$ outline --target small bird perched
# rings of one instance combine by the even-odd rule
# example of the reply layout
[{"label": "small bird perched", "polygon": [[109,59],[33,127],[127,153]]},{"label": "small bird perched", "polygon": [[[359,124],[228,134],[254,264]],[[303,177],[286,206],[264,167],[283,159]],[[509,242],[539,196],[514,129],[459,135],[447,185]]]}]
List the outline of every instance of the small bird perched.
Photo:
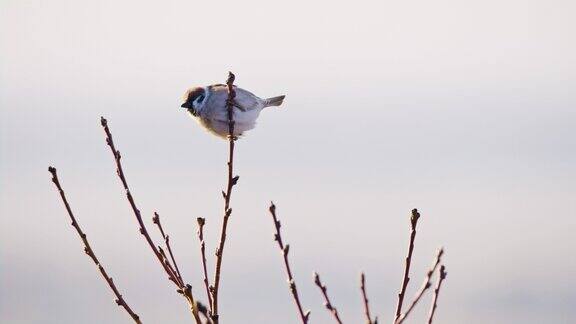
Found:
[{"label": "small bird perched", "polygon": [[[202,126],[215,135],[226,139],[229,134],[228,121],[228,112],[226,104],[228,96],[228,90],[227,85],[221,84],[216,84],[205,87],[196,87],[189,89],[184,96],[185,102],[180,106],[186,109]],[[285,95],[263,99],[246,90],[234,86],[236,95],[234,101],[233,113],[234,127],[234,136],[237,137],[241,135],[245,132],[255,127],[256,121],[262,109],[272,106],[280,106],[283,102]]]}]

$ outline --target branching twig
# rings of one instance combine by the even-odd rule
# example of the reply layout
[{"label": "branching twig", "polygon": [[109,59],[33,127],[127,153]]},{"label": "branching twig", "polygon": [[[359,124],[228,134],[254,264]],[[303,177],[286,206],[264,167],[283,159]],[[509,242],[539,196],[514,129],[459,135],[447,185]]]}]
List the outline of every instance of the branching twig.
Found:
[{"label": "branching twig", "polygon": [[[222,191],[224,202],[223,218],[219,241],[215,253],[216,257],[213,286],[209,283],[203,228],[205,224],[205,218],[197,218],[198,224],[198,235],[201,245],[202,262],[205,287],[209,304],[208,308],[194,299],[191,285],[185,283],[178,266],[170,245],[170,238],[165,233],[158,214],[154,213],[153,221],[157,226],[163,238],[169,257],[162,247],[156,245],[148,232],[141,215],[129,188],[122,166],[120,152],[115,148],[112,136],[106,119],[101,116],[101,124],[106,135],[106,142],[113,154],[116,165],[116,171],[125,191],[127,199],[139,225],[139,230],[170,280],[177,288],[177,292],[183,295],[189,305],[196,324],[219,324],[218,300],[221,276],[223,257],[229,219],[232,213],[231,202],[232,190],[239,180],[239,176],[234,175],[234,153],[236,137],[235,130],[234,110],[236,93],[234,86],[235,75],[229,71],[227,82],[228,95],[225,104],[227,112],[229,152],[227,165],[228,173],[226,189]],[[438,251],[433,265],[427,273],[423,284],[411,302],[407,310],[403,313],[402,308],[410,278],[410,270],[415,241],[417,224],[420,216],[417,210],[413,208],[411,218],[411,232],[401,288],[398,294],[398,301],[393,324],[401,324],[408,316],[419,302],[426,291],[430,289],[432,276],[440,264],[443,253],[443,248]],[[74,216],[59,182],[55,167],[49,167],[49,171],[52,175],[52,180],[59,192],[74,227],[84,244],[84,251],[98,267],[101,274],[115,295],[117,304],[122,307],[132,318],[135,323],[140,324],[139,316],[131,310],[93,251],[87,239],[86,235],[81,229]],[[269,210],[274,222],[275,232],[274,237],[282,253],[290,289],[303,324],[308,324],[310,312],[303,310],[290,266],[288,256],[290,246],[282,242],[280,221],[277,219],[275,205],[271,203]],[[323,285],[318,274],[314,272],[314,282],[320,289],[325,301],[325,306],[331,313],[338,324],[342,324],[338,311],[332,304],[327,293],[327,287]],[[432,323],[441,286],[447,275],[444,265],[441,265],[427,324]],[[378,317],[372,319],[366,289],[365,276],[362,272],[360,286],[362,294],[364,310],[367,324],[378,324]]]},{"label": "branching twig", "polygon": [[116,297],[115,303],[124,308],[126,312],[130,315],[135,323],[140,324],[142,323],[138,315],[132,310],[118,290],[111,277],[107,273],[105,269],[101,264],[91,247],[87,239],[87,235],[82,230],[75,218],[61,186],[57,174],[57,170],[53,167],[47,168],[52,175],[52,180],[59,192],[72,223],[71,224],[75,229],[80,237],[84,245],[84,251],[92,260],[97,266],[103,278],[104,278]]},{"label": "branching twig", "polygon": [[407,317],[419,301],[425,292],[430,288],[431,284],[431,279],[433,274],[440,263],[441,262],[441,258],[444,252],[443,248],[440,248],[437,253],[433,266],[429,269],[424,280],[423,284],[420,289],[416,294],[414,298],[406,311],[396,320],[396,324],[401,324]]},{"label": "branching twig", "polygon": [[400,293],[398,295],[398,302],[395,317],[393,323],[395,323],[401,315],[403,302],[407,286],[410,279],[409,276],[411,261],[416,233],[416,228],[418,220],[420,216],[417,210],[413,208],[411,218],[411,233],[409,245],[408,254],[405,261],[405,267],[404,271],[403,280]]},{"label": "branching twig", "polygon": [[276,209],[275,204],[271,203],[269,210],[274,222],[276,232],[273,239],[277,242],[283,256],[284,262],[285,267],[288,278],[289,287],[297,307],[302,323],[304,324],[308,323],[310,311],[304,312],[301,304],[295,282],[293,277],[288,258],[289,248],[288,244],[284,245],[281,235],[280,229],[281,225],[277,218],[276,213]]},{"label": "branching twig", "polygon": [[210,314],[212,314],[212,299],[210,291],[210,287],[208,277],[207,268],[207,264],[205,252],[205,243],[203,233],[203,228],[205,224],[205,219],[201,217],[197,217],[198,229],[198,237],[200,241],[201,246],[202,266],[203,266],[204,282],[205,286],[210,309]]},{"label": "branching twig", "polygon": [[[156,211],[154,214],[153,221],[157,226],[165,242],[165,245],[169,253],[170,257],[172,261],[172,264],[176,271],[176,274],[180,282],[182,283],[184,282],[182,276],[180,272],[174,256],[170,245],[169,235],[166,235],[161,224],[160,218],[158,213]],[[166,258],[162,250],[160,249],[159,249],[164,256]],[[167,258],[165,262],[168,262]]]},{"label": "branching twig", "polygon": [[319,287],[325,300],[325,306],[333,315],[335,319],[338,324],[342,324],[342,322],[339,316],[337,309],[332,305],[328,295],[327,292],[327,286],[323,285],[318,274],[315,271],[314,276],[314,280],[315,284]]},{"label": "branching twig", "polygon": [[367,296],[366,288],[365,283],[365,274],[361,272],[361,284],[360,286],[362,294],[363,300],[364,309],[366,318],[366,323],[369,324],[377,324],[377,316],[373,322],[372,319],[370,312],[369,306],[369,302]]},{"label": "branching twig", "polygon": [[106,141],[112,152],[116,163],[118,177],[119,177],[126,192],[126,195],[132,209],[140,227],[140,232],[144,237],[168,276],[168,279],[174,283],[178,288],[178,292],[183,294],[189,303],[192,313],[197,323],[201,324],[201,322],[191,290],[191,285],[185,285],[178,277],[177,273],[170,264],[169,262],[164,262],[165,258],[156,246],[150,236],[142,219],[140,210],[136,206],[134,199],[131,193],[121,165],[121,153],[115,148],[112,136],[105,118],[101,117],[101,124],[103,127],[106,134]]},{"label": "branching twig", "polygon": [[230,201],[232,192],[232,188],[237,182],[239,178],[238,176],[233,176],[233,169],[234,149],[236,137],[234,135],[234,127],[235,123],[233,115],[235,92],[233,84],[235,77],[233,73],[230,72],[227,80],[228,96],[226,103],[229,133],[228,137],[229,143],[228,177],[227,187],[226,192],[222,192],[224,200],[224,214],[219,245],[216,251],[216,266],[214,278],[213,300],[212,311],[212,319],[215,324],[218,324],[219,320],[218,305],[218,297],[220,282],[220,278],[223,255],[226,237],[227,224],[232,211],[230,207]]},{"label": "branching twig", "polygon": [[434,292],[433,302],[430,311],[428,320],[428,324],[432,324],[433,318],[437,307],[437,303],[438,297],[443,279],[444,281],[448,273],[445,271],[445,267],[443,264],[440,268],[440,274]]}]

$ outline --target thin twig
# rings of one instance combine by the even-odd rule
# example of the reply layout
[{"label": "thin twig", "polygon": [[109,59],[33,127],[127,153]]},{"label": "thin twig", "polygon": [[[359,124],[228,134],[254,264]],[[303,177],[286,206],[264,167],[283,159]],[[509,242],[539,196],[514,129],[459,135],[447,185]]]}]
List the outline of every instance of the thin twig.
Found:
[{"label": "thin twig", "polygon": [[318,274],[315,271],[314,276],[314,280],[315,284],[319,287],[325,300],[325,306],[333,315],[337,323],[342,324],[342,322],[340,318],[337,310],[332,304],[327,293],[327,286],[323,285]]},{"label": "thin twig", "polygon": [[101,264],[90,245],[86,235],[82,230],[75,218],[59,181],[56,168],[51,166],[47,169],[52,175],[52,180],[59,192],[72,223],[70,224],[73,226],[80,237],[84,245],[84,251],[92,260],[98,268],[103,278],[104,278],[116,297],[115,303],[123,308],[131,317],[135,323],[140,324],[142,323],[138,315],[132,310],[118,290],[111,277],[107,273],[105,269]]},{"label": "thin twig", "polygon": [[169,262],[164,262],[166,259],[155,245],[148,232],[141,216],[141,212],[137,207],[131,193],[121,165],[121,153],[115,148],[112,136],[105,118],[101,117],[101,124],[103,127],[106,134],[106,142],[110,148],[115,160],[118,175],[126,192],[126,195],[132,209],[140,227],[140,233],[142,234],[168,276],[168,279],[174,283],[178,288],[178,292],[184,295],[187,300],[197,324],[201,324],[201,322],[191,290],[191,286],[184,284],[178,277],[176,272],[170,264]]},{"label": "thin twig", "polygon": [[200,241],[201,247],[202,264],[203,268],[204,280],[207,296],[209,302],[210,314],[212,314],[212,297],[210,292],[210,288],[207,270],[207,264],[205,250],[205,243],[203,233],[203,228],[205,224],[205,219],[201,217],[197,217],[198,229],[198,237]]},{"label": "thin twig", "polygon": [[374,324],[378,323],[376,317],[374,321],[373,322],[370,312],[369,306],[369,302],[367,296],[366,288],[365,283],[365,274],[361,272],[361,281],[360,279],[361,284],[360,286],[362,294],[363,300],[364,309],[366,318],[366,323],[369,324]]},{"label": "thin twig", "polygon": [[190,284],[186,284],[186,285],[183,290],[183,294],[186,298],[190,307],[190,309],[192,313],[197,324],[202,324],[198,311],[197,307],[197,303],[194,299],[192,292],[192,287]]},{"label": "thin twig", "polygon": [[161,224],[160,217],[158,213],[154,212],[153,222],[156,224],[164,240],[165,244],[166,247],[168,251],[177,275],[179,281],[183,283],[183,279],[177,264],[170,245],[169,235],[166,235]]},{"label": "thin twig", "polygon": [[310,311],[304,312],[300,301],[297,289],[290,266],[288,258],[289,248],[289,244],[284,245],[281,235],[281,225],[277,218],[276,213],[276,206],[272,203],[270,204],[269,211],[273,219],[276,232],[273,239],[277,242],[283,256],[284,262],[285,267],[288,278],[288,283],[294,300],[298,309],[299,315],[303,324],[309,323],[308,322]]},{"label": "thin twig", "polygon": [[445,271],[445,267],[443,264],[440,268],[440,274],[434,292],[433,302],[430,311],[428,320],[428,324],[432,324],[433,319],[437,306],[437,302],[442,282],[444,281],[447,275],[447,272]]},{"label": "thin twig", "polygon": [[412,255],[414,247],[414,243],[416,234],[416,228],[418,220],[420,216],[418,210],[413,208],[411,218],[411,233],[409,245],[408,254],[405,261],[405,267],[404,271],[403,280],[400,293],[398,295],[398,302],[395,317],[393,323],[401,316],[403,302],[408,283],[410,279],[409,274],[411,262]]},{"label": "thin twig", "polygon": [[431,284],[431,279],[434,272],[435,272],[441,261],[441,258],[444,252],[443,248],[440,248],[437,253],[432,267],[428,270],[424,281],[421,287],[410,304],[407,310],[396,320],[396,324],[400,324],[404,322],[404,321],[414,308],[421,298],[426,291],[430,288]]},{"label": "thin twig", "polygon": [[233,115],[234,99],[236,95],[233,84],[235,77],[233,73],[229,72],[228,78],[226,83],[228,88],[228,97],[226,101],[229,135],[228,134],[229,146],[228,173],[228,179],[226,192],[222,192],[224,200],[224,214],[220,238],[219,245],[216,251],[216,265],[214,279],[212,319],[215,324],[218,324],[219,320],[218,305],[218,296],[220,284],[221,270],[224,249],[226,237],[227,224],[232,211],[230,207],[230,201],[232,192],[232,188],[237,182],[239,178],[238,176],[233,176],[233,171],[234,149],[236,137],[234,135],[234,128],[235,122],[233,119]]}]

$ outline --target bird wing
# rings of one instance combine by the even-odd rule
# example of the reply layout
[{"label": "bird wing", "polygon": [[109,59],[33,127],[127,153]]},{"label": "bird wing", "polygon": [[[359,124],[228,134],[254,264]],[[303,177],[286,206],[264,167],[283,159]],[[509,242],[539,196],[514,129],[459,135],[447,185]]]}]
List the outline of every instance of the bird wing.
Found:
[{"label": "bird wing", "polygon": [[252,93],[246,90],[240,88],[236,88],[235,106],[241,110],[247,112],[245,111],[250,111],[255,109],[259,109],[263,108],[263,104],[262,100]]},{"label": "bird wing", "polygon": [[[208,100],[205,105],[210,108],[203,114],[214,120],[225,122],[228,120],[226,106],[226,102],[228,95],[227,86],[219,84],[209,86],[210,90],[210,94],[207,99]],[[243,118],[239,116],[249,113],[258,113],[260,108],[261,110],[264,105],[264,101],[248,91],[237,87],[235,87],[236,96],[234,102],[234,108],[235,116],[239,113],[241,114],[234,118]]]},{"label": "bird wing", "polygon": [[[234,102],[234,106],[240,110],[245,112],[260,108],[263,108],[263,100],[258,97],[252,93],[244,89],[234,86],[234,88],[236,95]],[[227,98],[228,94],[227,86],[223,84],[217,84],[209,86],[211,91],[215,96],[215,100],[221,101],[223,97]]]}]

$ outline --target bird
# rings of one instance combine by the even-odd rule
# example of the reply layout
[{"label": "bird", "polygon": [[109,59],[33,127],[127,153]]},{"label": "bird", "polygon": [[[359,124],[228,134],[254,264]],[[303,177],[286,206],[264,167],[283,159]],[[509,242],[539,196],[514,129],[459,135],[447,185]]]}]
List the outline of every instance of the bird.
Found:
[{"label": "bird", "polygon": [[[184,95],[184,102],[181,106],[209,132],[221,138],[229,138],[229,127],[227,102],[228,96],[228,87],[224,84],[215,84],[204,87],[193,87],[187,90]],[[276,106],[280,106],[284,102],[285,95],[263,99],[244,89],[234,86],[233,85],[236,95],[233,102],[233,114],[234,128],[233,137],[238,138],[245,132],[254,128],[260,113],[264,108]]]}]

